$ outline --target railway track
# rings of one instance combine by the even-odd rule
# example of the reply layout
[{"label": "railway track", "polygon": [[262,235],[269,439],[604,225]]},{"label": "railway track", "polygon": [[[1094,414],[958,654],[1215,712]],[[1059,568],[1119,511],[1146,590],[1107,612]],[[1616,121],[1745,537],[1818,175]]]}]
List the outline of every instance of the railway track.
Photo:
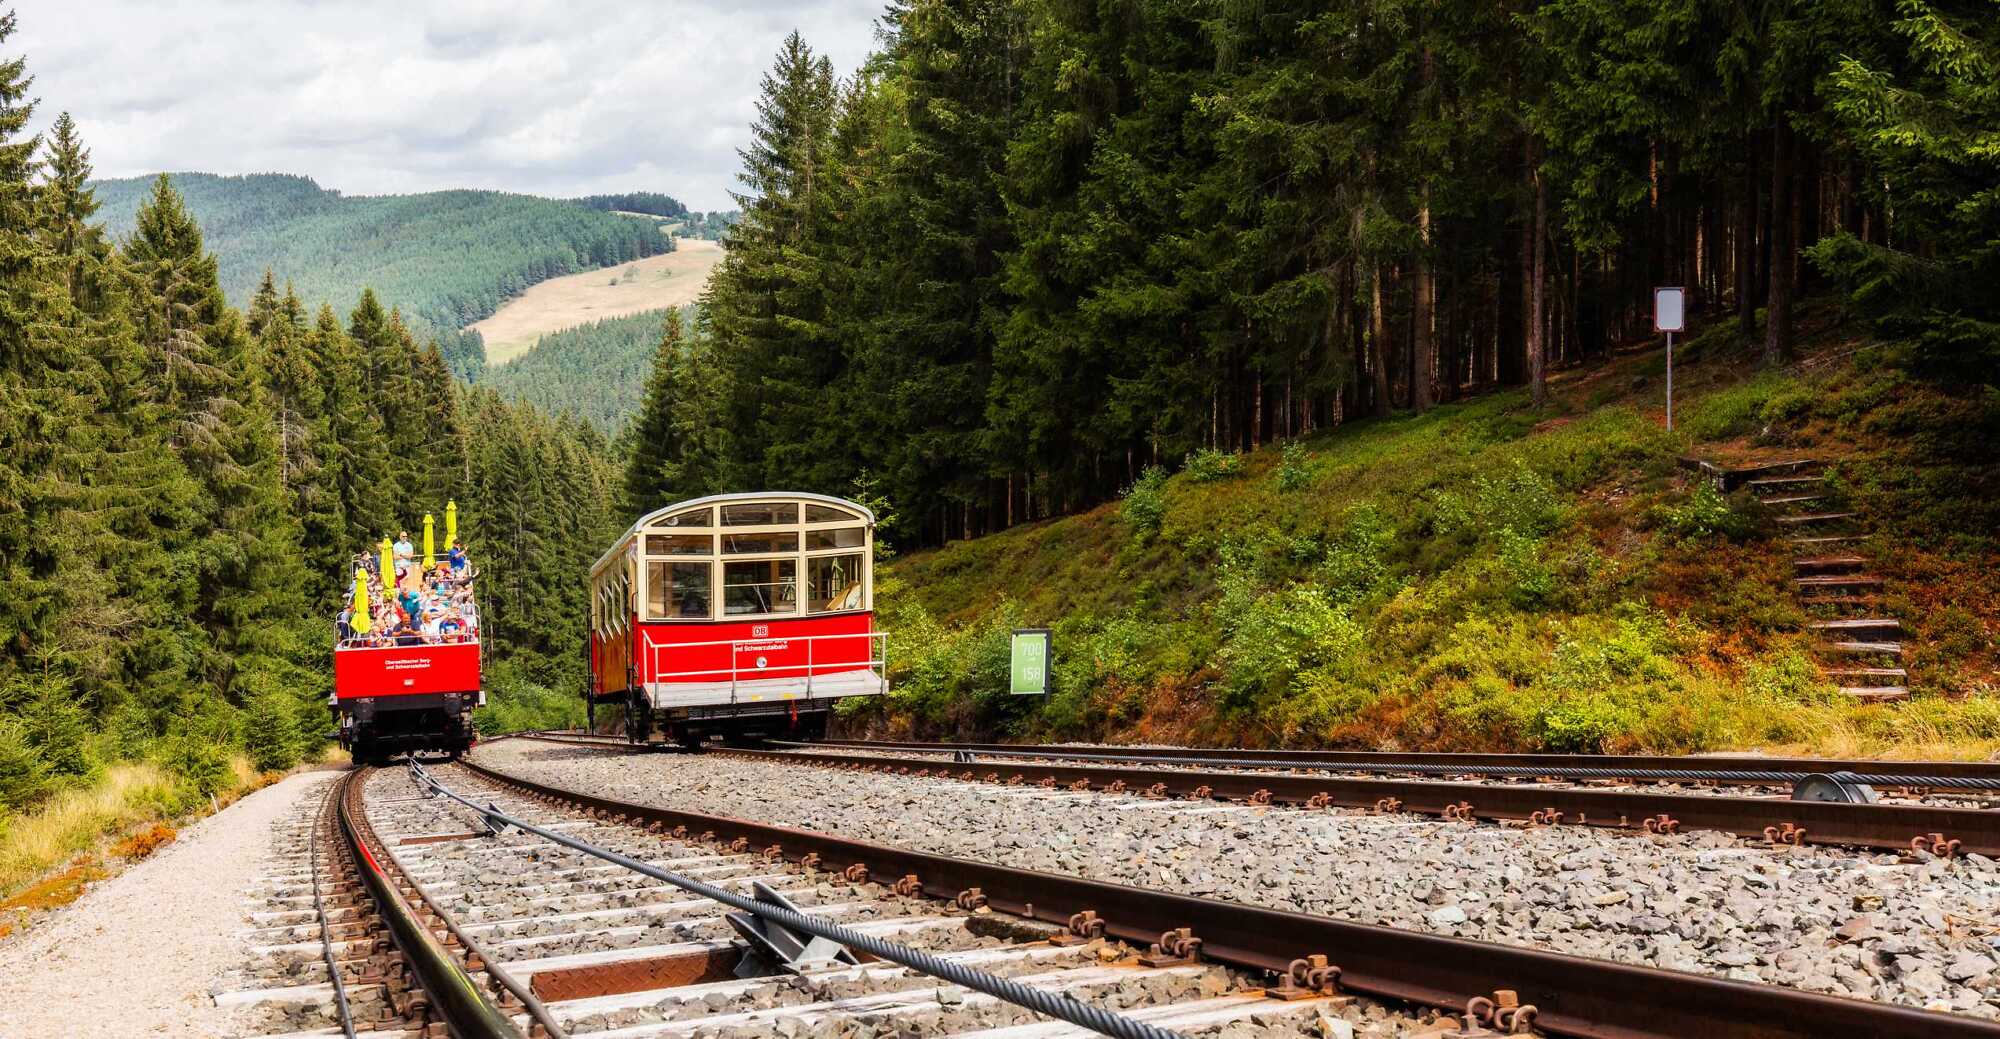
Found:
[{"label": "railway track", "polygon": [[[1020,751],[971,751],[930,765],[907,757],[814,748],[777,750],[729,749],[723,753],[832,767],[1017,785],[1021,783],[1172,797],[1200,797],[1315,807],[1344,807],[1490,821],[1523,821],[1532,825],[1589,825],[1665,833],[1703,829],[1791,845],[1814,843],[1923,853],[2000,855],[2000,810],[1952,803],[1926,803],[1914,796],[1899,804],[1812,798],[1809,794],[1769,795],[1763,791],[1667,793],[1639,782],[1615,788],[1536,781],[1536,773],[1469,779],[1450,771],[1424,779],[1392,775],[1351,775],[1338,763],[1289,763],[1267,767],[1199,767],[1203,764],[1239,759],[1158,759],[1159,763],[1105,763],[1050,753],[1044,757],[1020,757]],[[1983,774],[1965,773],[1961,781],[1987,781]],[[1617,766],[1587,771],[1619,772]],[[1759,769],[1767,776],[1785,769]]]},{"label": "railway track", "polygon": [[[570,844],[628,858],[744,896],[763,891],[788,897],[813,916],[1147,1025],[1194,1036],[1495,1035],[1511,1029],[1572,1036],[2000,1036],[2000,1024],[1873,1003],[1364,925],[985,864],[731,818],[629,804],[557,790],[470,763],[436,769],[436,782],[464,801],[434,795],[424,778],[402,770],[360,770],[343,782],[319,836],[344,842],[327,860],[349,871],[327,879],[323,917],[342,917],[323,945],[346,978],[361,1036],[421,1027],[434,1034],[658,1036],[975,1034],[994,1039],[1089,1034],[1074,1024],[1036,1016],[989,994],[867,955],[781,976],[733,978],[740,947],[724,906]],[[292,1020],[294,1034],[340,1035],[340,1023]],[[494,995],[502,974],[530,1000]]]},{"label": "railway track", "polygon": [[[974,745],[1003,749],[970,751],[952,744],[884,745],[907,754],[913,747],[935,756],[948,747],[958,757],[929,764],[904,756],[823,750],[855,744],[826,744],[775,751],[729,748],[716,751],[750,759],[986,783],[1023,784],[1169,797],[1432,815],[1450,819],[1521,822],[1533,825],[1582,825],[1664,833],[1711,830],[1782,845],[1819,844],[1948,855],[1968,852],[2000,857],[2000,810],[1907,798],[1903,803],[1869,803],[1782,796],[1725,795],[1717,791],[1668,793],[1638,782],[1611,788],[1532,782],[1532,775],[1471,781],[1386,775],[1354,776],[1316,752],[1264,768],[1203,768],[1203,764],[1244,760],[1217,756],[1183,759],[1162,753],[1155,764],[1091,762],[1089,751],[1066,748],[1027,749],[1001,745]],[[539,732],[533,738],[616,751],[634,749],[622,740]],[[1885,763],[1774,759],[1774,763],[1852,767],[1798,775],[1854,774]],[[1986,773],[1971,763],[1895,763],[1929,771],[1933,766],[1956,765],[1959,781],[1986,781]],[[1661,764],[1691,759],[1625,758],[1651,767],[1628,770],[1659,774]],[[1588,761],[1574,756],[1532,755],[1538,768],[1565,768],[1551,760]],[[1788,770],[1772,767],[1757,772],[1768,777]],[[1615,764],[1597,771],[1617,774],[1626,766]],[[1776,780],[1740,781],[1754,788]]]},{"label": "railway track", "polygon": [[1221,748],[1145,747],[844,740],[827,740],[814,745],[832,751],[887,751],[920,754],[951,754],[961,752],[989,755],[1035,756],[1081,760],[1106,757],[1194,765],[1256,760],[1268,768],[1351,769],[1357,767],[1395,771],[1399,766],[1458,771],[1470,775],[1484,769],[1515,770],[1525,774],[1547,774],[1548,770],[1595,769],[1617,777],[1657,771],[1748,772],[1811,774],[1852,773],[1863,776],[1922,773],[1943,778],[2000,781],[2000,762],[1898,761],[1733,755],[1700,756],[1446,753],[1325,750],[1249,750]]}]

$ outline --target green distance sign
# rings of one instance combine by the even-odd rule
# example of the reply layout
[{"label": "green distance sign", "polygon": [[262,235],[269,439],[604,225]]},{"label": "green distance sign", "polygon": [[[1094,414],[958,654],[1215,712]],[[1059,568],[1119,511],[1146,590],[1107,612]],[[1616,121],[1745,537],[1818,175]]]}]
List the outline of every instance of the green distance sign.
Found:
[{"label": "green distance sign", "polygon": [[1039,695],[1048,693],[1048,668],[1050,660],[1051,633],[1049,629],[1016,629],[1012,635],[1010,662],[1010,693],[1017,695]]}]

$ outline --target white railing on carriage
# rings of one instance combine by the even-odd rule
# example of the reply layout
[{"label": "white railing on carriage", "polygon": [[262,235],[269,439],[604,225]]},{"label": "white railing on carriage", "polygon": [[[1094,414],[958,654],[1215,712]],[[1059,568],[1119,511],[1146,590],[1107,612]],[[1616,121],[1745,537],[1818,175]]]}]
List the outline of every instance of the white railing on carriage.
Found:
[{"label": "white railing on carriage", "polygon": [[[805,672],[805,697],[812,698],[815,667],[866,668],[879,671],[881,691],[887,692],[886,632],[859,632],[828,635],[791,636],[772,636],[746,639],[664,643],[646,640],[651,668],[649,677],[643,676],[646,682],[653,683],[669,679],[729,675],[731,704],[736,701],[739,679],[746,671],[755,679],[783,677],[780,672]],[[666,672],[658,670],[661,651],[690,649],[710,646],[731,646],[731,667],[688,671]],[[793,642],[806,643],[807,661],[803,664],[743,667],[740,662],[745,647],[782,646],[786,648]],[[867,659],[830,661],[816,664],[814,658],[816,642],[866,638],[871,642]],[[879,647],[873,643],[880,639]]]}]

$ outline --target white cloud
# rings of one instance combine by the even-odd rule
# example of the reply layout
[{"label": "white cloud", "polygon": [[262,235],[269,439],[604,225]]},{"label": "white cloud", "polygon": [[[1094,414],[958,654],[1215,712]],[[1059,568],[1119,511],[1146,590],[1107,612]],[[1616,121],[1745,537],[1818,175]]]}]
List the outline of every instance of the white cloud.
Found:
[{"label": "white cloud", "polygon": [[101,176],[130,176],[165,170],[301,173],[351,195],[471,187],[557,195],[632,190],[664,190],[696,209],[727,208],[759,85],[784,35],[795,28],[844,73],[854,70],[872,47],[882,0],[516,0],[200,0],[41,0],[18,7],[19,32],[0,48],[28,58],[42,127],[65,109],[77,120]]}]

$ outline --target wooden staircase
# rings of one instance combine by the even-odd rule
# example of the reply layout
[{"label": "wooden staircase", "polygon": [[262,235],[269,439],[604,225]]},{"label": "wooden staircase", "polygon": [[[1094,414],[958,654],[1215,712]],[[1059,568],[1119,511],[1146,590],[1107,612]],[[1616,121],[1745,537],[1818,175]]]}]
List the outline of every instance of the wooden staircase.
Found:
[{"label": "wooden staircase", "polygon": [[1683,460],[1687,466],[1704,474],[1725,492],[1743,486],[1772,510],[1794,551],[1793,592],[1812,617],[1807,627],[1816,637],[1823,675],[1838,684],[1842,693],[1861,701],[1886,702],[1908,700],[1907,671],[1902,665],[1906,633],[1899,619],[1883,616],[1880,602],[1885,579],[1869,571],[1870,560],[1860,552],[1866,538],[1854,528],[1859,514],[1839,510],[1826,492],[1823,466],[1817,459],[1799,459],[1728,469],[1705,462]]},{"label": "wooden staircase", "polygon": [[1856,513],[1826,509],[1823,467],[1815,461],[1804,459],[1784,464],[1784,472],[1753,476],[1744,482],[1753,494],[1779,513],[1775,520],[1793,533],[1787,536],[1795,551],[1793,587],[1803,606],[1818,619],[1808,622],[1822,656],[1834,659],[1832,665],[1822,663],[1822,672],[1847,695],[1863,701],[1878,702],[1908,700],[1907,671],[1901,665],[1905,633],[1899,619],[1881,616],[1880,600],[1885,580],[1868,571],[1870,560],[1857,552],[1864,538],[1853,529]]}]

